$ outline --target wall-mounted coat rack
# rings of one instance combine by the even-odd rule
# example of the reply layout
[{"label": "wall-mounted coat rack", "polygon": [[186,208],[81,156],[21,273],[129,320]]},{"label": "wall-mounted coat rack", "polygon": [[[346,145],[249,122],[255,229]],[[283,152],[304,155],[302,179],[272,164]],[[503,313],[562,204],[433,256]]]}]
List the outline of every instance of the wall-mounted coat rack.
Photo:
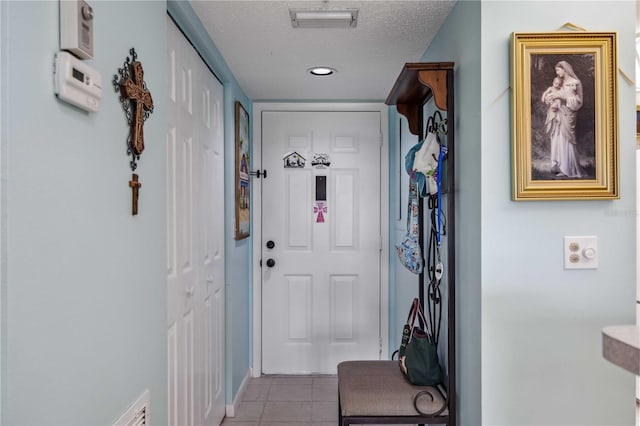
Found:
[{"label": "wall-mounted coat rack", "polygon": [[[454,139],[454,92],[453,75],[454,65],[451,61],[437,63],[407,63],[402,70],[385,102],[388,105],[396,105],[398,112],[407,118],[410,132],[422,138],[426,131],[440,131],[448,148],[444,185],[442,192],[446,198],[446,208],[444,212],[447,226],[446,237],[446,272],[445,276],[447,301],[446,342],[447,369],[445,382],[447,405],[446,416],[439,415],[432,418],[424,418],[424,423],[445,423],[450,426],[457,425],[456,408],[456,372],[455,281],[455,223],[454,168],[455,162]],[[429,290],[425,307],[425,271],[419,275],[418,288],[419,298],[425,309],[441,308],[439,296]],[[430,118],[426,130],[423,122],[424,106],[431,98],[439,110],[446,112],[446,118],[442,120],[443,115],[438,111]],[[422,198],[420,198],[419,211],[420,234],[419,242],[424,254],[424,208]],[[428,273],[434,273],[426,268]],[[446,126],[445,130],[439,127]]]}]

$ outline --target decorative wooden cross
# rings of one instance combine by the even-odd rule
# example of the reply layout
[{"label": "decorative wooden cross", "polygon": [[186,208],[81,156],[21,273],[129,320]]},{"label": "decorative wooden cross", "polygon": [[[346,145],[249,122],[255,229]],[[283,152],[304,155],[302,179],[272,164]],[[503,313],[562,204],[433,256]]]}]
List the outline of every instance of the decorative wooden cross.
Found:
[{"label": "decorative wooden cross", "polygon": [[[130,165],[132,172],[136,170],[138,161],[145,147],[144,142],[143,126],[144,122],[153,111],[154,106],[151,94],[144,81],[144,72],[141,62],[137,61],[137,54],[134,48],[130,49],[131,58],[127,57],[122,68],[117,69],[119,75],[114,75],[113,84],[115,92],[120,94],[119,98],[126,116],[130,129],[127,141],[127,155],[131,155]],[[137,215],[139,190],[141,184],[138,179],[138,175],[134,173],[129,185],[132,190],[132,215]]]},{"label": "decorative wooden cross", "polygon": [[145,86],[143,78],[144,74],[142,64],[138,61],[134,61],[131,65],[131,69],[132,77],[128,78],[121,83],[121,92],[123,97],[130,100],[133,106],[133,113],[131,121],[131,125],[130,146],[134,153],[139,156],[144,149],[143,125],[145,118],[145,111],[153,111],[153,101],[150,93]]},{"label": "decorative wooden cross", "polygon": [[138,175],[134,173],[130,182],[129,180],[129,185],[132,190],[132,215],[138,215],[138,205],[139,189],[142,185],[138,179]]}]

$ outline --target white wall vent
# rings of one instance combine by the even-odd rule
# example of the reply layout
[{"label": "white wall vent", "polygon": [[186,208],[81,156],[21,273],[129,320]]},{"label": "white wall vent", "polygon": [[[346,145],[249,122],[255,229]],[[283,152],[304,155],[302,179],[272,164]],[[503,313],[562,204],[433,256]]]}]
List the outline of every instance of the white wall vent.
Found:
[{"label": "white wall vent", "polygon": [[126,411],[112,426],[143,426],[150,425],[150,414],[149,410],[150,404],[149,390],[146,390]]}]

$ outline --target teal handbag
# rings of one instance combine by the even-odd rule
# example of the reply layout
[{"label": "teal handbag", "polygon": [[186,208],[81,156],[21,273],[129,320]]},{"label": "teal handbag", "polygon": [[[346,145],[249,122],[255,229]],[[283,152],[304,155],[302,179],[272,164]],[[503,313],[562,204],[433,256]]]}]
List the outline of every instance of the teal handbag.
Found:
[{"label": "teal handbag", "polygon": [[[407,321],[403,328],[401,345],[398,352],[399,358],[399,363],[401,370],[412,384],[422,386],[434,386],[443,382],[443,373],[439,361],[437,350],[437,346],[433,339],[433,335],[426,329],[426,323],[422,307],[418,299],[414,298]],[[415,321],[417,317],[422,328],[415,326]]]}]

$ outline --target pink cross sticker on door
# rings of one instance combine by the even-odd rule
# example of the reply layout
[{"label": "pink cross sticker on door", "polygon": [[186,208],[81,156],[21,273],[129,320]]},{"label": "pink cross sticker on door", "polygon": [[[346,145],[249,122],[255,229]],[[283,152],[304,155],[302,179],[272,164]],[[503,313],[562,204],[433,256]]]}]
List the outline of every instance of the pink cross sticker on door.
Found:
[{"label": "pink cross sticker on door", "polygon": [[324,216],[327,212],[327,206],[323,203],[325,202],[316,202],[316,206],[314,208],[314,214],[317,214],[316,221],[316,223],[323,223],[325,222],[325,218]]}]

